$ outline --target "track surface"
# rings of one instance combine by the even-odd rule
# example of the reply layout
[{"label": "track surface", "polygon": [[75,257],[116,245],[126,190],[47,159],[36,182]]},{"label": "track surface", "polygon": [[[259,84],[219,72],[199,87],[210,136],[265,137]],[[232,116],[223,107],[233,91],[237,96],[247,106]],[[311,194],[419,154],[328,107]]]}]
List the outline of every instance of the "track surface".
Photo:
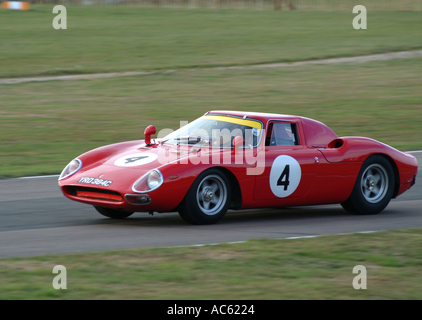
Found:
[{"label": "track surface", "polygon": [[[123,221],[117,221],[106,218],[97,213],[93,207],[68,200],[62,194],[57,184],[57,177],[48,177],[28,179],[5,179],[0,181],[0,258],[30,256],[48,254],[61,254],[129,248],[167,246],[178,246],[243,241],[254,238],[280,238],[384,230],[406,228],[422,228],[422,176],[419,168],[417,183],[409,191],[392,201],[382,213],[372,216],[356,216],[348,214],[338,205],[236,211],[230,211],[219,224],[207,226],[192,226],[183,222],[177,213],[156,214],[152,217],[145,213],[136,213]],[[418,160],[418,164],[422,164],[422,152],[414,153]]]}]

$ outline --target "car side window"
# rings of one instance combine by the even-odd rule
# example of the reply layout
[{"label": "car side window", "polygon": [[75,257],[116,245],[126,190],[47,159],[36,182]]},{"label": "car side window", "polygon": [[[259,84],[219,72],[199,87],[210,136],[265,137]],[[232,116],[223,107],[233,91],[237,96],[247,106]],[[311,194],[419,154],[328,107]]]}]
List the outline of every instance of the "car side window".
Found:
[{"label": "car side window", "polygon": [[269,124],[267,133],[266,142],[266,146],[286,146],[299,145],[299,142],[295,123],[275,122]]}]

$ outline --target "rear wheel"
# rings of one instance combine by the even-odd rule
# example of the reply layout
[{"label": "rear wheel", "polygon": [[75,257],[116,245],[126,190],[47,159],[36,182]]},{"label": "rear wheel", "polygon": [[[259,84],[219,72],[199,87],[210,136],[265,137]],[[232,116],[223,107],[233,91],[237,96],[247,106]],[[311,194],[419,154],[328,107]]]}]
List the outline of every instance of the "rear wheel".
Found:
[{"label": "rear wheel", "polygon": [[227,211],[230,201],[231,192],[229,182],[226,176],[218,169],[209,169],[198,176],[187,193],[179,209],[180,216],[186,221],[192,224],[212,224],[217,222],[223,218]]},{"label": "rear wheel", "polygon": [[394,173],[392,165],[385,157],[378,155],[372,155],[363,164],[351,195],[342,205],[344,209],[354,214],[365,215],[376,214],[382,211],[389,203],[392,197],[394,189]]},{"label": "rear wheel", "polygon": [[122,211],[98,206],[94,206],[95,209],[101,214],[107,217],[114,219],[124,219],[128,217],[134,213],[132,212]]}]

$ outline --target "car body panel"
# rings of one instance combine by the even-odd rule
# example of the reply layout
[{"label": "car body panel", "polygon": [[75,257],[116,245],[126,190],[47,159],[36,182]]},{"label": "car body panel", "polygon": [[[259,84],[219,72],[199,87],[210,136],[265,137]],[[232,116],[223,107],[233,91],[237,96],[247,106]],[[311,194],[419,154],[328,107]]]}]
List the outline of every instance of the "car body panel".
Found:
[{"label": "car body panel", "polygon": [[[87,152],[78,157],[82,164],[81,169],[70,176],[58,181],[65,196],[73,200],[97,206],[136,212],[159,212],[174,211],[182,201],[195,180],[201,173],[210,168],[218,168],[229,177],[233,187],[237,190],[236,204],[231,207],[237,209],[342,203],[350,196],[363,163],[370,155],[381,154],[388,158],[394,166],[397,184],[394,197],[398,196],[410,188],[415,179],[417,171],[417,161],[412,155],[404,153],[375,140],[359,137],[339,137],[323,123],[305,117],[251,112],[217,111],[206,112],[208,119],[228,118],[228,122],[253,125],[264,129],[258,145],[254,148],[242,147],[237,151],[232,148],[216,148],[185,145],[170,145],[153,142],[148,146],[144,140],[127,141],[98,148]],[[289,123],[296,131],[298,145],[280,146],[266,145],[271,123]],[[138,192],[133,190],[133,185],[140,177],[154,169],[158,169],[164,178],[161,186],[151,192]],[[126,200],[128,195],[140,196],[145,194],[150,198],[150,202],[145,204],[134,204]],[[264,161],[259,163],[260,155]],[[249,153],[251,159],[245,159]]]}]

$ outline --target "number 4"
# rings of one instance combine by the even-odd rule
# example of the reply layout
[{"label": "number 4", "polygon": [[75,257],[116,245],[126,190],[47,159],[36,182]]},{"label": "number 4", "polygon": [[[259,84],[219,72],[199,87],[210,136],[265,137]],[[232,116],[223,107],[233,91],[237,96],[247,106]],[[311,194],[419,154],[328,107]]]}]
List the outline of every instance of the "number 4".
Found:
[{"label": "number 4", "polygon": [[138,157],[134,157],[124,159],[126,160],[125,164],[129,164],[130,163],[135,162],[142,159],[147,158],[147,156],[142,156]]},{"label": "number 4", "polygon": [[277,181],[277,186],[284,186],[284,191],[286,191],[288,187],[290,182],[289,183],[289,178],[290,166],[288,165],[286,165],[278,180]]}]

